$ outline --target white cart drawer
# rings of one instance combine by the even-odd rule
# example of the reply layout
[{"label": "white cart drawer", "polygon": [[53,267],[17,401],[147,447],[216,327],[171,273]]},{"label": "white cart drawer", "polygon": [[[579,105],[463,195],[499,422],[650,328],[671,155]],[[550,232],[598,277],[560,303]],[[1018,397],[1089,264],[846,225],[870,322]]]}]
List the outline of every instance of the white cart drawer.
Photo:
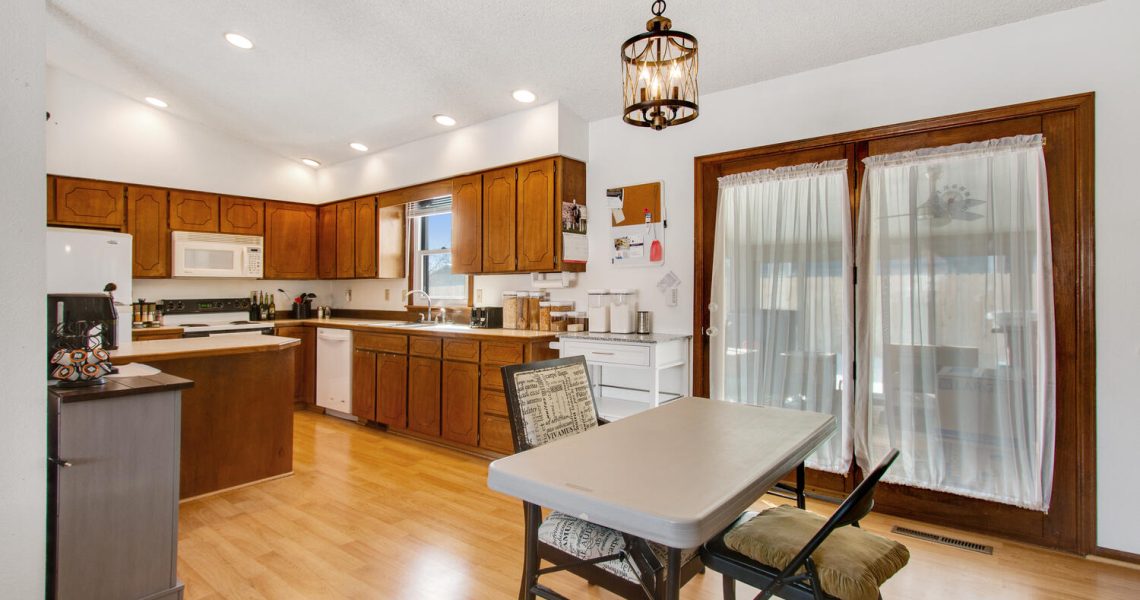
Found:
[{"label": "white cart drawer", "polygon": [[612,343],[586,342],[562,339],[560,357],[584,356],[588,362],[597,363],[636,366],[650,366],[650,350],[649,346]]}]

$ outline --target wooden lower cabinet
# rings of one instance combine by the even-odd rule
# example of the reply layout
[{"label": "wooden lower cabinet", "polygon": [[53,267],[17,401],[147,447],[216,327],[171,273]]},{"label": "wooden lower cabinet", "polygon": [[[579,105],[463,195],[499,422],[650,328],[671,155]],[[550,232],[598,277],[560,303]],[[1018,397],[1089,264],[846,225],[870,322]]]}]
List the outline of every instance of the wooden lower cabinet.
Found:
[{"label": "wooden lower cabinet", "polygon": [[393,354],[381,353],[376,355],[376,420],[386,425],[391,429],[406,429],[408,425],[407,411],[408,403],[408,356]]},{"label": "wooden lower cabinet", "polygon": [[427,435],[441,436],[441,361],[437,359],[413,356],[408,360],[408,430]]},{"label": "wooden lower cabinet", "polygon": [[301,340],[301,345],[295,349],[294,369],[295,377],[294,402],[315,405],[316,344],[314,328],[302,326],[284,326],[276,328],[275,334],[282,337],[295,338]]},{"label": "wooden lower cabinet", "polygon": [[479,368],[478,364],[453,361],[443,361],[442,378],[442,404],[443,408],[442,437],[453,442],[474,446],[478,444],[479,438],[478,424],[479,418]]},{"label": "wooden lower cabinet", "polygon": [[353,352],[352,377],[352,414],[363,422],[376,421],[377,353],[371,352],[357,348]]},{"label": "wooden lower cabinet", "polygon": [[509,421],[507,417],[494,414],[483,413],[480,418],[480,447],[485,449],[504,454],[510,454],[514,451]]}]

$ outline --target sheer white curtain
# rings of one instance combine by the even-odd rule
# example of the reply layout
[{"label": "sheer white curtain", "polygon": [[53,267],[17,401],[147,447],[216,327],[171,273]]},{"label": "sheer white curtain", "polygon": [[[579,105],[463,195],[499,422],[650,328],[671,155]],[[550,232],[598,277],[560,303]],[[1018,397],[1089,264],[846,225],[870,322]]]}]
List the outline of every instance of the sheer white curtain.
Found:
[{"label": "sheer white curtain", "polygon": [[840,431],[807,459],[808,467],[845,474],[852,460],[851,417],[851,278],[852,252],[847,162],[840,160],[720,177],[711,298],[710,367],[712,397],[746,403],[828,413],[836,417]]},{"label": "sheer white curtain", "polygon": [[1048,511],[1052,481],[1055,406],[1053,305],[1048,202],[1042,138],[1038,134],[866,158],[858,238],[857,345],[856,456],[866,470],[892,447],[900,449],[900,457],[884,480]]}]

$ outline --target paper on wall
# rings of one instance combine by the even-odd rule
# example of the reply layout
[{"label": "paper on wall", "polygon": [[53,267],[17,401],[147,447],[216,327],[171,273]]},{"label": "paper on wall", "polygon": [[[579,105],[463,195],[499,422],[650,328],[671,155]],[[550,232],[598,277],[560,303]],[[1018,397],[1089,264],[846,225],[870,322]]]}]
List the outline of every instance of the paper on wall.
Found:
[{"label": "paper on wall", "polygon": [[583,263],[587,262],[588,256],[588,238],[586,234],[563,233],[563,240],[562,249],[564,262],[577,263]]}]

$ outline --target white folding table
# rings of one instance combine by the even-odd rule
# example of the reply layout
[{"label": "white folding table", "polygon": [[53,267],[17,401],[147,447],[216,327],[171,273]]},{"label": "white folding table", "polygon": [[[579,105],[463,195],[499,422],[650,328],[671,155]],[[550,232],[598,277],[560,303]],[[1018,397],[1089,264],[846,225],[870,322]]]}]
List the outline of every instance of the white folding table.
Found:
[{"label": "white folding table", "polygon": [[836,430],[835,418],[831,415],[686,397],[612,423],[490,463],[487,486],[496,491],[664,545],[669,548],[666,599],[677,599],[681,549],[697,547],[721,531]]}]

